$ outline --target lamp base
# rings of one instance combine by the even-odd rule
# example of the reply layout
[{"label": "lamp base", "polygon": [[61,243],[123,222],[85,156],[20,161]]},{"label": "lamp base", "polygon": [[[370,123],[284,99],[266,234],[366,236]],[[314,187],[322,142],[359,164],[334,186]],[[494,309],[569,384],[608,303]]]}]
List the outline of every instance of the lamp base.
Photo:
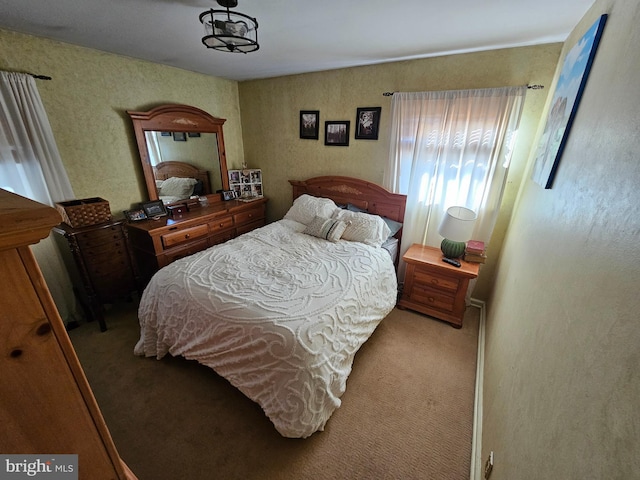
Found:
[{"label": "lamp base", "polygon": [[466,246],[466,242],[458,242],[446,239],[442,240],[441,246],[441,250],[444,256],[452,259],[456,259],[462,256],[465,250]]}]

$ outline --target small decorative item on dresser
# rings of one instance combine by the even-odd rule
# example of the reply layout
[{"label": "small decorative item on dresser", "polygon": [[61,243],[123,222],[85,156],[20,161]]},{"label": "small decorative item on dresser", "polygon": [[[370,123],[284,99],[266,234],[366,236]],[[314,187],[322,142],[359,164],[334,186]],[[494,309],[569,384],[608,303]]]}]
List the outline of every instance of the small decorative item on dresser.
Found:
[{"label": "small decorative item on dresser", "polygon": [[62,217],[64,223],[74,228],[98,224],[106,222],[111,219],[111,213],[108,201],[98,197],[74,200],[56,203],[56,208]]},{"label": "small decorative item on dresser", "polygon": [[128,221],[138,221],[147,219],[146,212],[142,209],[133,209],[131,210],[127,210],[123,211],[124,214]]},{"label": "small decorative item on dresser", "polygon": [[142,207],[149,218],[159,217],[166,216],[167,214],[166,210],[162,201],[159,200],[147,202],[142,204]]},{"label": "small decorative item on dresser", "polygon": [[473,263],[486,263],[486,251],[484,242],[477,240],[469,240],[466,246],[464,256],[465,261]]},{"label": "small decorative item on dresser", "polygon": [[183,214],[187,212],[187,208],[186,204],[180,204],[176,205],[172,205],[167,207],[168,212],[169,216],[173,217],[173,218],[182,216]]}]

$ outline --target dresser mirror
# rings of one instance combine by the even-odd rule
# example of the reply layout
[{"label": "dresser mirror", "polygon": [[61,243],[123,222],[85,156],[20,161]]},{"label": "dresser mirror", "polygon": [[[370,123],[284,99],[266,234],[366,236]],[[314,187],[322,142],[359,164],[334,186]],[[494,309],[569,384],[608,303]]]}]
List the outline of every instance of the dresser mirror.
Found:
[{"label": "dresser mirror", "polygon": [[161,200],[166,206],[194,195],[207,195],[229,189],[223,131],[224,119],[214,117],[202,110],[188,105],[169,104],[157,107],[148,111],[126,111],[132,120],[146,185],[150,201]]}]

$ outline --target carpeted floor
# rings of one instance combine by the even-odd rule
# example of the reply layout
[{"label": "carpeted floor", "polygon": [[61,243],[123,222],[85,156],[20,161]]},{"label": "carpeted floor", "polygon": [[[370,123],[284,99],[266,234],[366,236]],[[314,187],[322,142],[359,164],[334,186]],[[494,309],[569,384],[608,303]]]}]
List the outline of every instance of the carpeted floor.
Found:
[{"label": "carpeted floor", "polygon": [[463,328],[458,330],[447,324],[413,312],[396,309],[386,318],[357,354],[341,407],[333,415],[325,429],[304,440],[281,437],[259,407],[208,368],[181,358],[166,357],[161,361],[133,356],[133,347],[138,338],[136,303],[113,305],[106,315],[109,330],[101,334],[96,323],[83,324],[69,333],[120,454],[140,480],[281,479],[404,479],[468,479],[470,466],[479,310],[473,307],[467,309]]}]

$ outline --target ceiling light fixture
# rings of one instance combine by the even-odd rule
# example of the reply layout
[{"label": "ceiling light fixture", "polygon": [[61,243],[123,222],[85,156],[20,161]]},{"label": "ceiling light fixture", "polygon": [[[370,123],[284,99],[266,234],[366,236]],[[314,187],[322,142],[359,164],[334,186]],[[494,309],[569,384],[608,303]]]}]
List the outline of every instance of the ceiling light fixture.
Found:
[{"label": "ceiling light fixture", "polygon": [[217,0],[218,4],[227,10],[217,10],[211,9],[201,13],[199,17],[200,21],[204,26],[206,35],[202,39],[203,44],[208,48],[212,48],[218,50],[233,53],[248,53],[259,49],[257,34],[258,24],[256,19],[247,15],[237,12],[231,12],[229,9],[237,6],[238,0]]}]

